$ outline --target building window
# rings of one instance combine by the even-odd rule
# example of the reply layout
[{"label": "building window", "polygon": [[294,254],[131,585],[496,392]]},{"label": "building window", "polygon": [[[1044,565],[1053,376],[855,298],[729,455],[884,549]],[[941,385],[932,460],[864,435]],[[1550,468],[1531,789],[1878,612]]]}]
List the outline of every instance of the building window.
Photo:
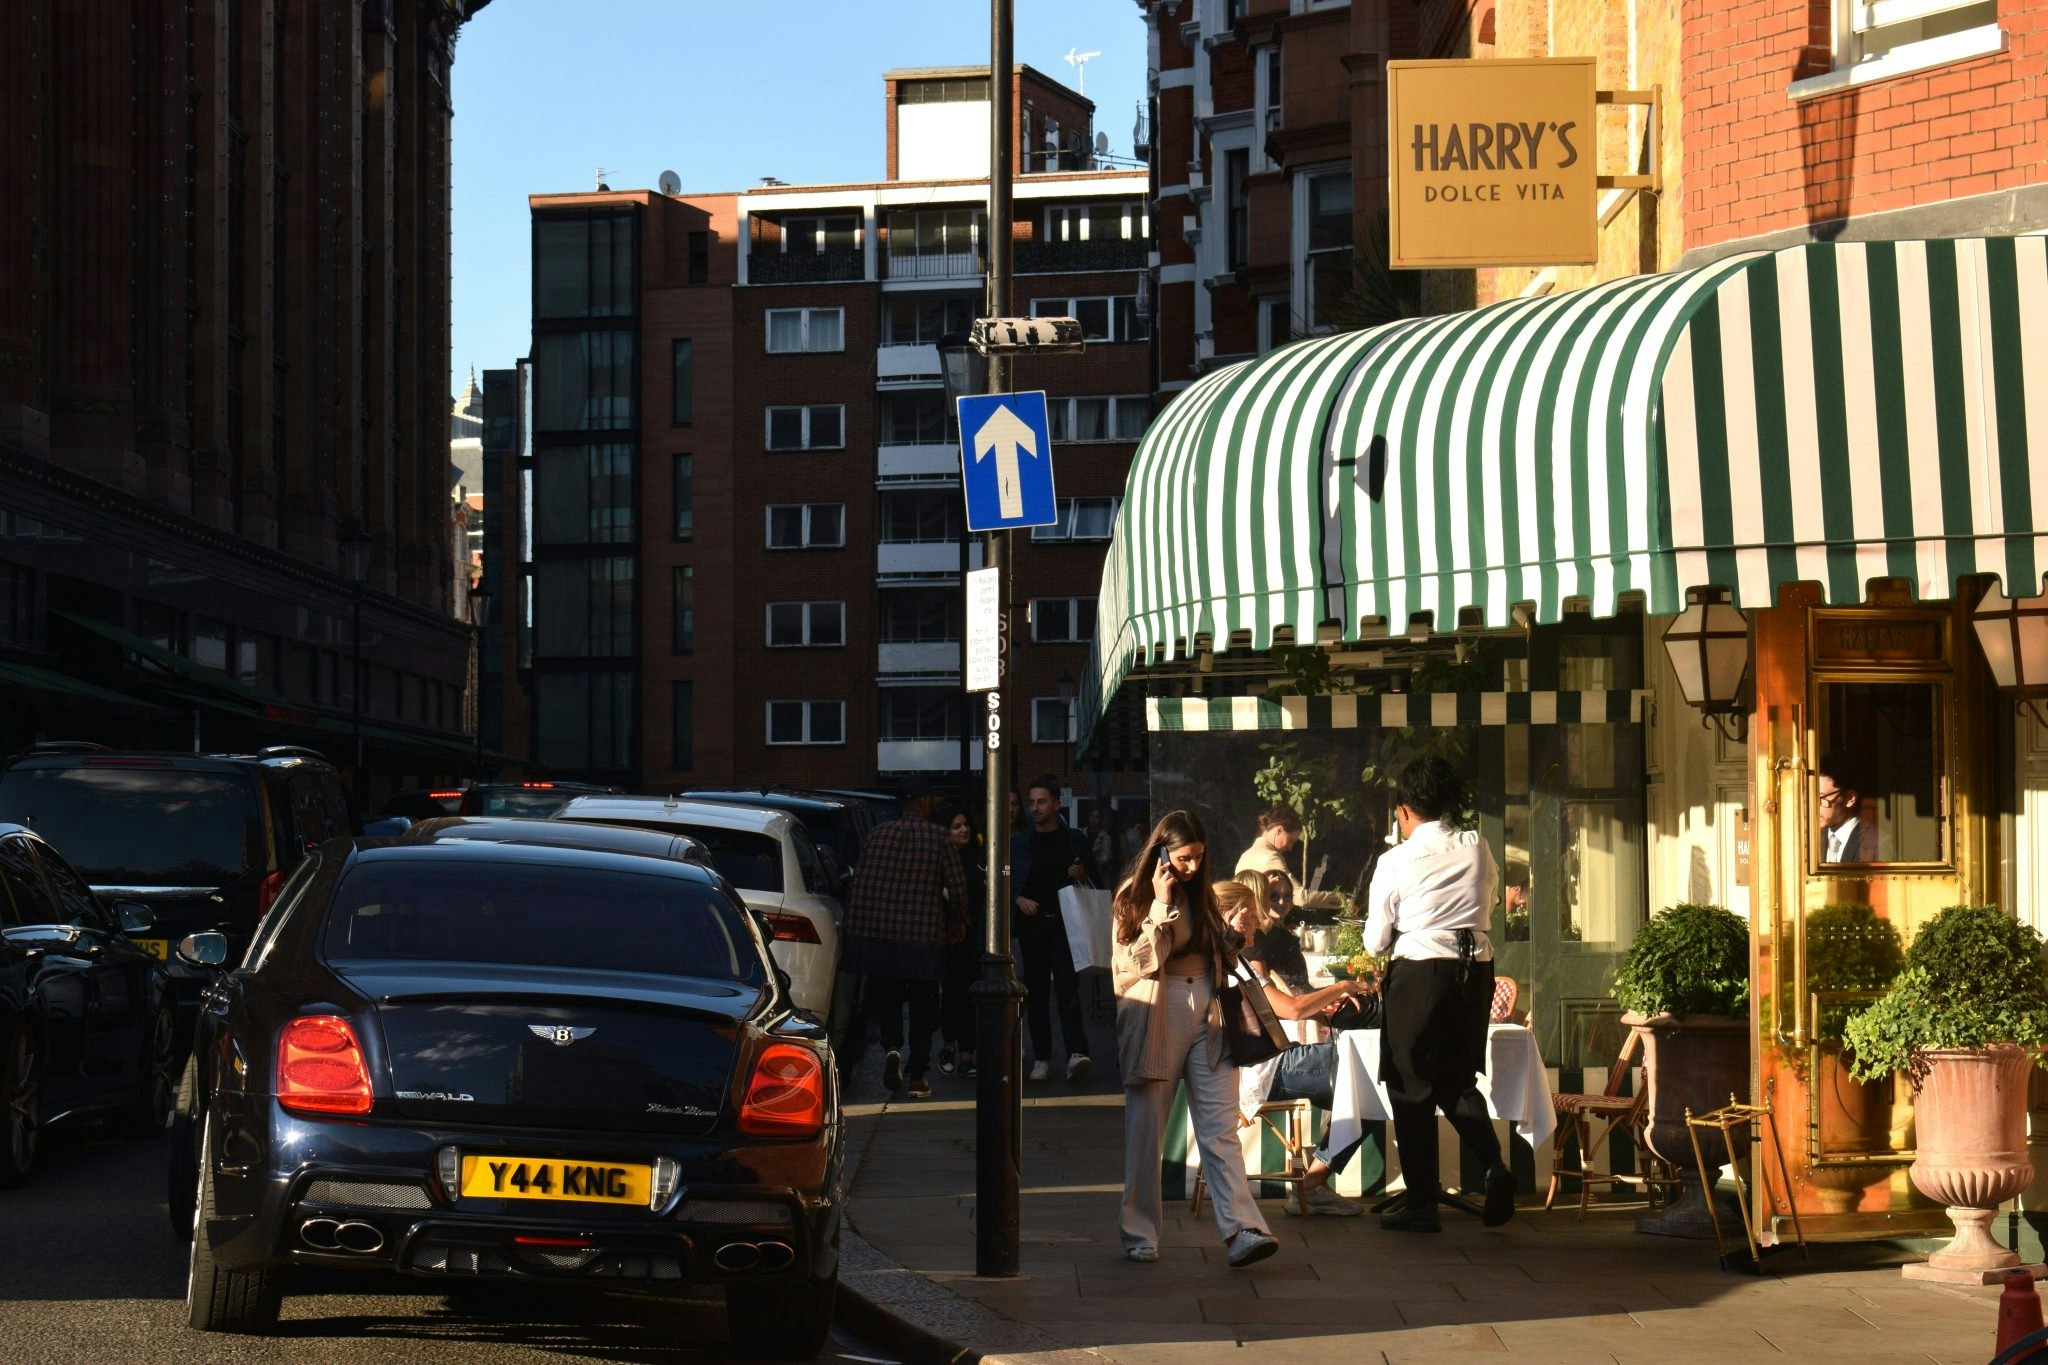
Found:
[{"label": "building window", "polygon": [[1137,299],[1134,295],[1034,298],[1031,302],[1031,314],[1035,317],[1073,317],[1081,322],[1085,340],[1115,342],[1144,340],[1149,337],[1149,321],[1137,310]]},{"label": "building window", "polygon": [[1032,699],[1032,742],[1040,744],[1068,744],[1075,741],[1074,715],[1075,705],[1074,699],[1055,697],[1047,698],[1041,697]]},{"label": "building window", "polygon": [[949,335],[966,333],[980,311],[982,300],[977,296],[955,296],[919,293],[900,293],[885,296],[883,308],[883,344],[937,344]]},{"label": "building window", "polygon": [[1281,45],[1273,44],[1255,50],[1253,63],[1255,88],[1252,158],[1257,170],[1271,170],[1275,165],[1267,151],[1267,140],[1282,127],[1283,75]]},{"label": "building window", "polygon": [[931,588],[885,589],[880,594],[880,640],[884,643],[955,643],[959,642],[960,606],[957,591]]},{"label": "building window", "polygon": [[878,541],[883,544],[918,544],[958,542],[963,532],[964,513],[961,495],[955,490],[890,491],[882,495]]},{"label": "building window", "polygon": [[957,419],[943,392],[923,391],[886,394],[882,399],[879,444],[885,446],[912,444],[951,444],[957,441]]},{"label": "building window", "polygon": [[538,431],[562,431],[621,429],[633,427],[633,397],[634,333],[626,330],[542,333],[534,338],[535,420]]},{"label": "building window", "polygon": [[1257,346],[1260,354],[1292,341],[1292,317],[1289,298],[1281,294],[1259,298],[1256,303],[1258,328]]},{"label": "building window", "polygon": [[1068,542],[1103,541],[1110,538],[1121,497],[1100,497],[1060,498],[1056,500],[1057,521],[1054,525],[1034,527],[1030,536],[1034,542]]},{"label": "building window", "polygon": [[540,545],[564,545],[622,543],[634,540],[633,493],[633,447],[625,444],[541,447],[536,453],[535,535]]},{"label": "building window", "polygon": [[534,318],[542,319],[626,316],[635,313],[633,218],[629,213],[587,217],[537,216],[534,220]]},{"label": "building window", "polygon": [[767,549],[830,548],[844,546],[844,505],[832,503],[771,505],[767,507]]},{"label": "building window", "polygon": [[631,768],[634,679],[628,671],[540,672],[533,679],[536,760],[545,768],[566,771],[622,771]]},{"label": "building window", "polygon": [[1305,174],[1297,182],[1302,196],[1297,219],[1305,224],[1306,234],[1300,269],[1305,305],[1302,311],[1312,328],[1322,330],[1336,325],[1336,307],[1351,289],[1353,268],[1352,175],[1348,169]]},{"label": "building window", "polygon": [[790,308],[766,310],[766,348],[769,353],[839,352],[844,350],[844,310],[840,308]]},{"label": "building window", "polygon": [[984,223],[982,210],[968,208],[911,211],[903,210],[889,212],[887,219],[889,257],[894,261],[906,258],[978,258]]},{"label": "building window", "polygon": [[1093,597],[1034,598],[1031,607],[1033,639],[1037,643],[1086,643],[1094,637],[1097,611],[1097,599]]},{"label": "building window", "polygon": [[537,592],[535,631],[537,656],[554,658],[625,657],[633,655],[632,611],[635,582],[634,561],[629,557],[546,559],[536,565]]},{"label": "building window", "polygon": [[671,683],[672,701],[671,729],[672,735],[672,766],[679,771],[694,768],[694,685],[692,681],[675,681]]},{"label": "building window", "polygon": [[1149,213],[1140,203],[1096,203],[1077,205],[1055,205],[1046,210],[1046,240],[1055,242],[1143,240],[1149,236]]},{"label": "building window", "polygon": [[1149,420],[1150,399],[1142,395],[1048,398],[1047,409],[1051,437],[1055,442],[1134,441],[1141,439]]},{"label": "building window", "polygon": [[676,566],[673,570],[673,653],[684,654],[692,652],[694,644],[694,569],[690,566]]},{"label": "building window", "polygon": [[983,76],[900,81],[897,86],[897,99],[899,104],[954,102],[988,102],[991,98],[989,77]]},{"label": "building window", "polygon": [[838,601],[769,602],[766,609],[766,645],[777,648],[842,646],[845,642],[845,603]]},{"label": "building window", "polygon": [[688,235],[687,284],[700,285],[708,282],[708,263],[710,239],[711,234],[707,231],[691,231]]},{"label": "building window", "polygon": [[230,628],[226,621],[201,615],[193,617],[191,627],[191,659],[204,667],[225,673],[228,669]]},{"label": "building window", "polygon": [[689,339],[675,339],[672,344],[672,382],[673,394],[672,423],[679,426],[692,424],[693,419],[694,400],[693,381],[693,341]]},{"label": "building window", "polygon": [[880,739],[886,741],[920,741],[959,740],[962,736],[962,695],[957,687],[886,687],[881,690]]},{"label": "building window", "polygon": [[772,406],[766,409],[767,448],[772,451],[839,449],[844,447],[843,405]]},{"label": "building window", "polygon": [[782,221],[782,249],[785,254],[795,254],[853,251],[860,247],[860,218],[850,215],[791,217]]},{"label": "building window", "polygon": [[673,457],[672,476],[672,537],[678,541],[690,541],[694,534],[694,463],[692,455],[680,454]]},{"label": "building window", "polygon": [[1248,196],[1246,184],[1250,166],[1250,151],[1246,148],[1230,148],[1222,153],[1222,166],[1227,216],[1225,240],[1226,248],[1225,270],[1235,272],[1248,263]]},{"label": "building window", "polygon": [[1995,0],[1857,0],[1833,5],[1835,68],[1872,79],[1955,61],[1997,50],[2002,43]]},{"label": "building window", "polygon": [[768,701],[767,706],[768,745],[839,745],[845,742],[844,701],[805,700],[801,701]]},{"label": "building window", "polygon": [[241,630],[237,639],[237,679],[246,685],[267,689],[275,688],[278,653],[278,640],[271,635]]}]

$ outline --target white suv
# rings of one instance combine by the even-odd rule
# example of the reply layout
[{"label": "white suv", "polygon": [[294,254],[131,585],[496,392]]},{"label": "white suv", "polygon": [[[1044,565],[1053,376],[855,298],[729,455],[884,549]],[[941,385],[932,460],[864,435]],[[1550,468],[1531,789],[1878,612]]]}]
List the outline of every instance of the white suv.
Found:
[{"label": "white suv", "polygon": [[839,953],[840,902],[832,896],[825,862],[800,820],[785,811],[660,797],[605,794],[577,796],[555,813],[554,820],[634,827],[690,836],[704,845],[712,863],[748,907],[761,913],[773,933],[772,954],[790,979],[794,1003],[822,1019],[829,1018]]}]

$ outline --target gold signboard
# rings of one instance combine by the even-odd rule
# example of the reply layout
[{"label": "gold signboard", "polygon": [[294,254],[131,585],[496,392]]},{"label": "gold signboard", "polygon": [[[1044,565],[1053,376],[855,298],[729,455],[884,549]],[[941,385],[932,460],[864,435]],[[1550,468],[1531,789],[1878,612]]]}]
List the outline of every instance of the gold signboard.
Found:
[{"label": "gold signboard", "polygon": [[1596,77],[1592,58],[1389,61],[1389,116],[1391,264],[1396,268],[1464,268],[1484,266],[1591,265],[1597,260]]}]

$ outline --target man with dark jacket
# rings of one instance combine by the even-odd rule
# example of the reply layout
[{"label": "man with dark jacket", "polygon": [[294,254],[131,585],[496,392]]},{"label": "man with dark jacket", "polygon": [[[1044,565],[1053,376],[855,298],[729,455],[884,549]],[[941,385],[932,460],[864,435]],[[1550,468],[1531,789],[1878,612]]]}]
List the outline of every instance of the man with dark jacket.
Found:
[{"label": "man with dark jacket", "polygon": [[878,1018],[885,1053],[884,1084],[894,1092],[906,1078],[903,1008],[908,1003],[910,1019],[907,1066],[910,1097],[929,1098],[927,1075],[932,1037],[938,1026],[945,946],[965,936],[967,887],[959,856],[944,831],[931,819],[936,797],[927,784],[916,783],[903,788],[900,818],[877,827],[869,837],[854,877],[842,933],[842,970],[864,976],[866,1008]]},{"label": "man with dark jacket", "polygon": [[1059,900],[1059,890],[1068,885],[1100,887],[1101,879],[1085,837],[1060,819],[1058,779],[1042,775],[1027,788],[1028,827],[1012,837],[1010,853],[1010,883],[1015,900],[1013,922],[1027,998],[1027,1018],[1034,1058],[1029,1080],[1048,1080],[1052,1055],[1051,1004],[1057,999],[1062,1037],[1068,1051],[1067,1080],[1079,1083],[1092,1067],[1085,1022],[1079,1003],[1077,980]]}]

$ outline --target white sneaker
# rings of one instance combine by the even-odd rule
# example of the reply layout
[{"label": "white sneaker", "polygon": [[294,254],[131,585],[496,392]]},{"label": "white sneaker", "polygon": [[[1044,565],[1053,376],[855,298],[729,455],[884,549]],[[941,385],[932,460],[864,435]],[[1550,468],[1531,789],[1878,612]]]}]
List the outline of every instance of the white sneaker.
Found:
[{"label": "white sneaker", "polygon": [[1068,1057],[1066,1075],[1069,1082],[1078,1083],[1085,1080],[1089,1074],[1092,1063],[1090,1058],[1085,1054],[1075,1053]]},{"label": "white sneaker", "polygon": [[1127,1248],[1125,1252],[1126,1259],[1132,1262],[1149,1264],[1158,1262],[1159,1256],[1157,1248],[1149,1245],[1140,1245]]},{"label": "white sneaker", "polygon": [[1272,1256],[1278,1250],[1279,1242],[1266,1233],[1256,1229],[1245,1228],[1233,1235],[1226,1243],[1228,1264],[1233,1268],[1241,1268]]},{"label": "white sneaker", "polygon": [[1028,1074],[1028,1080],[1036,1082],[1041,1082],[1049,1079],[1049,1066],[1047,1062],[1041,1060],[1034,1061]]}]

